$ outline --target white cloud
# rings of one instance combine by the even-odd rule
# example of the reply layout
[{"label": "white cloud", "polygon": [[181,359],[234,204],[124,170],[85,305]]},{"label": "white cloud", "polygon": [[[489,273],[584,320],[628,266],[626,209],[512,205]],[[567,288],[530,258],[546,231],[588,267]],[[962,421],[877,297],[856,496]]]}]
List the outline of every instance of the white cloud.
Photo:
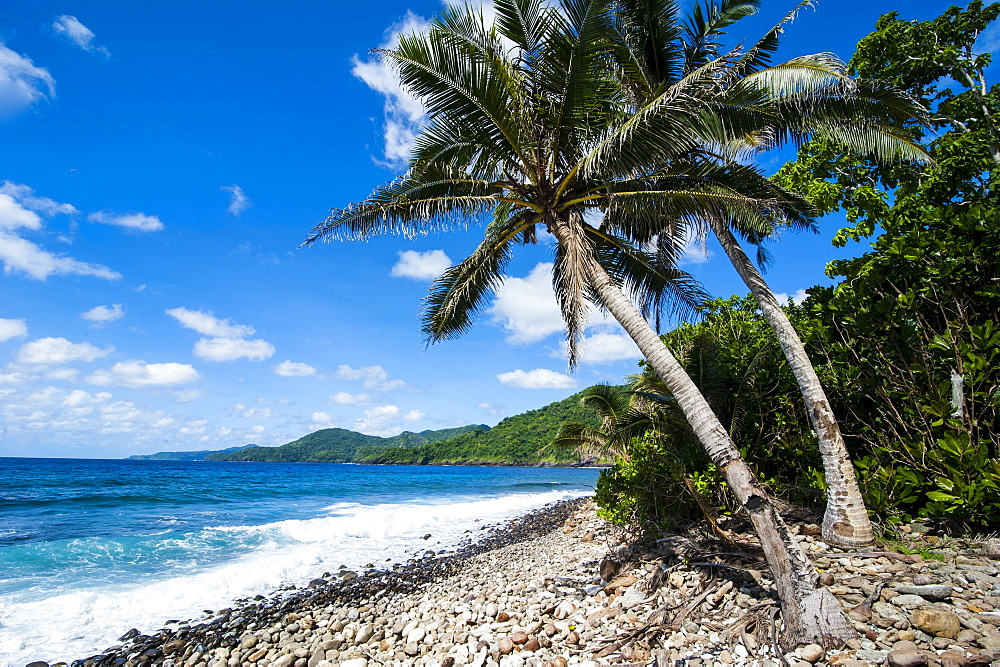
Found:
[{"label": "white cloud", "polygon": [[311,413],[311,417],[312,421],[316,423],[325,423],[330,424],[336,422],[337,418],[333,415],[329,413],[321,411]]},{"label": "white cloud", "polygon": [[47,69],[36,66],[29,57],[15,52],[0,42],[0,117],[17,114],[43,99],[51,99],[55,97],[55,81]]},{"label": "white cloud", "polygon": [[283,377],[301,377],[314,376],[317,374],[317,370],[309,364],[298,362],[294,362],[287,360],[272,367],[272,371],[277,375]]},{"label": "white cloud", "polygon": [[[611,363],[628,359],[638,359],[643,356],[632,339],[626,334],[600,332],[583,338],[580,342],[580,359],[581,363],[600,364]],[[564,341],[561,356],[566,353],[566,345]]]},{"label": "white cloud", "polygon": [[405,277],[420,280],[431,280],[436,278],[452,265],[451,259],[441,250],[433,250],[422,252],[409,250],[399,252],[399,261],[392,267],[391,275],[395,277]]},{"label": "white cloud", "polygon": [[121,274],[103,265],[86,263],[64,255],[59,255],[46,251],[36,244],[16,235],[0,232],[0,259],[4,264],[4,274],[20,272],[33,279],[44,280],[51,275],[77,275],[90,276],[113,280],[121,279]]},{"label": "white cloud", "polygon": [[73,215],[80,212],[73,205],[66,203],[61,203],[49,198],[35,195],[34,189],[26,185],[5,180],[0,183],[0,193],[8,196],[27,209],[50,217],[59,214]]},{"label": "white cloud", "polygon": [[119,279],[121,275],[105,266],[83,262],[67,256],[49,252],[33,242],[24,238],[14,231],[19,229],[40,230],[43,225],[40,215],[71,214],[78,212],[72,205],[59,203],[48,198],[35,196],[33,190],[27,186],[4,180],[0,185],[0,259],[4,264],[5,274],[20,273],[38,280],[44,280],[51,275],[86,275],[109,279]]},{"label": "white cloud", "polygon": [[334,404],[345,405],[354,405],[359,406],[369,404],[371,401],[370,397],[366,394],[362,393],[358,394],[351,394],[347,392],[338,392],[327,397],[327,402]]},{"label": "white cloud", "polygon": [[99,305],[81,314],[82,318],[96,324],[94,325],[107,324],[122,319],[125,315],[122,304],[112,304],[111,306]]},{"label": "white cloud", "polygon": [[546,369],[539,368],[531,371],[524,371],[520,369],[505,373],[497,374],[497,379],[505,385],[528,389],[566,389],[575,387],[575,381],[567,375]]},{"label": "white cloud", "polygon": [[75,343],[60,337],[47,337],[23,344],[17,353],[15,358],[18,363],[41,365],[57,365],[77,361],[92,362],[99,358],[105,357],[113,351],[113,347],[102,349],[87,342]]},{"label": "white cloud", "polygon": [[241,407],[242,411],[240,414],[241,417],[246,418],[261,419],[272,418],[280,414],[269,408],[249,408],[243,409]]},{"label": "white cloud", "polygon": [[[384,155],[386,162],[398,167],[408,159],[415,135],[425,117],[425,111],[420,101],[402,88],[397,75],[387,63],[377,56],[365,61],[354,55],[352,73],[372,89],[382,94],[385,100],[383,136],[385,144]],[[386,49],[396,48],[400,35],[426,31],[428,27],[427,20],[408,11],[406,16],[387,31],[387,39],[379,48]]]},{"label": "white cloud", "polygon": [[205,394],[204,390],[192,389],[188,389],[184,390],[179,390],[174,392],[175,398],[175,402],[180,403],[187,403],[194,402],[202,398]]},{"label": "white cloud", "polygon": [[98,211],[87,216],[88,221],[96,223],[120,227],[135,231],[146,232],[161,231],[165,226],[157,216],[138,212],[122,214],[106,211]]},{"label": "white cloud", "polygon": [[210,312],[191,310],[181,307],[165,310],[166,313],[180,322],[182,326],[193,330],[205,336],[224,338],[240,338],[254,334],[256,331],[252,326],[235,324],[228,319],[224,320],[216,317]]},{"label": "white cloud", "polygon": [[164,311],[184,326],[208,337],[199,339],[194,346],[194,354],[200,358],[211,361],[223,362],[244,359],[261,361],[270,358],[275,352],[274,345],[262,339],[247,340],[243,338],[256,332],[252,326],[236,324],[216,317],[209,312],[191,310],[180,307]]},{"label": "white cloud", "polygon": [[363,387],[370,390],[387,391],[400,388],[405,387],[406,383],[400,380],[390,380],[386,371],[380,365],[370,366],[366,366],[356,369],[342,363],[338,368],[336,375],[338,378],[352,380],[363,380]]},{"label": "white cloud", "polygon": [[61,15],[53,23],[53,30],[56,34],[64,36],[71,42],[85,51],[99,56],[106,60],[110,57],[110,53],[106,47],[93,44],[95,33],[85,26],[77,17],[69,15]]},{"label": "white cloud", "polygon": [[265,340],[259,339],[248,340],[229,338],[202,338],[197,341],[194,348],[194,354],[198,357],[209,361],[224,362],[244,359],[258,361],[265,360],[271,357],[275,352],[274,346]]},{"label": "white cloud", "polygon": [[238,217],[246,210],[252,206],[252,201],[246,195],[241,187],[234,183],[233,185],[220,187],[220,190],[230,193],[230,203],[226,210],[231,214]]},{"label": "white cloud", "polygon": [[42,227],[41,219],[38,214],[24,207],[10,195],[5,193],[0,192],[0,228],[11,230],[21,228],[37,230]]},{"label": "white cloud", "polygon": [[786,293],[775,293],[774,295],[778,303],[785,306],[789,300],[796,304],[800,304],[807,299],[809,295],[807,294],[805,289],[798,289],[796,292],[790,295]]},{"label": "white cloud", "polygon": [[385,436],[398,434],[403,429],[399,426],[400,410],[396,405],[385,405],[369,409],[364,411],[364,417],[355,421],[353,430],[366,434]]},{"label": "white cloud", "polygon": [[429,416],[427,414],[419,410],[414,409],[407,412],[403,417],[404,420],[409,421],[420,421],[425,419]]},{"label": "white cloud", "polygon": [[538,263],[525,278],[520,278],[507,276],[496,292],[496,297],[489,311],[492,315],[494,322],[500,324],[508,333],[507,342],[513,344],[523,344],[537,342],[556,332],[563,331],[566,327],[553,291],[551,280],[553,265],[549,263]]},{"label": "white cloud", "polygon": [[172,386],[192,382],[198,380],[200,376],[192,366],[173,362],[148,364],[141,360],[115,363],[110,369],[104,369],[93,372],[85,380],[91,384],[99,386],[121,386],[134,388]]},{"label": "white cloud", "polygon": [[8,319],[0,318],[0,343],[4,342],[13,338],[22,337],[26,336],[28,331],[25,319]]}]

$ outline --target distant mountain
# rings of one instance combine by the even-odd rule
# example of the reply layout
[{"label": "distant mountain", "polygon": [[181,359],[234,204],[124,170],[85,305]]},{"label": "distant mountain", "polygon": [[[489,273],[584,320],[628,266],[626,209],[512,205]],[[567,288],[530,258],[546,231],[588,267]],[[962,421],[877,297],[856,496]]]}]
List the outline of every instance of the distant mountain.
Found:
[{"label": "distant mountain", "polygon": [[426,430],[419,433],[407,432],[388,438],[367,435],[339,428],[323,429],[306,435],[299,439],[278,447],[259,447],[229,454],[219,453],[208,456],[205,460],[228,461],[284,462],[354,462],[359,452],[367,454],[390,449],[418,447],[470,432],[490,429],[485,425],[472,425],[440,430]]},{"label": "distant mountain", "polygon": [[548,446],[563,422],[572,421],[597,426],[599,421],[595,413],[579,404],[579,393],[560,401],[552,403],[542,408],[506,418],[493,428],[467,432],[445,440],[404,448],[384,449],[376,451],[360,450],[355,461],[361,463],[404,464],[527,465],[570,465],[582,463],[575,452],[549,450]]},{"label": "distant mountain", "polygon": [[208,456],[216,454],[224,455],[250,448],[255,448],[257,446],[252,444],[250,445],[238,446],[220,450],[180,451],[169,452],[167,451],[144,455],[134,455],[127,457],[127,460],[166,461],[197,461],[208,460]]},{"label": "distant mountain", "polygon": [[582,461],[576,452],[555,451],[548,447],[563,422],[572,421],[598,426],[600,422],[594,413],[579,404],[580,393],[541,408],[506,418],[493,428],[483,425],[473,425],[447,429],[406,432],[388,438],[366,435],[341,428],[321,429],[278,447],[260,447],[253,445],[217,451],[183,452],[165,452],[128,457],[135,460],[187,460],[273,462],[310,462],[392,464],[517,465],[577,465],[594,461]]}]

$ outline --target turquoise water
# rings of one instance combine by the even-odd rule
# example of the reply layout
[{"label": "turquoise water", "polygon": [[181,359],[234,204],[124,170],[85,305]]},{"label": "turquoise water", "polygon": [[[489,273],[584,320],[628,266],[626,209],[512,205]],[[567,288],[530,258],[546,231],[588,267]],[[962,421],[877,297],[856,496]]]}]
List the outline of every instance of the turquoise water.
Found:
[{"label": "turquoise water", "polygon": [[78,658],[105,648],[130,627],[152,632],[170,619],[187,619],[226,605],[238,597],[269,593],[284,584],[300,585],[337,567],[389,566],[429,549],[440,551],[454,546],[480,528],[550,502],[591,493],[598,471],[589,469],[380,466],[311,464],[180,462],[0,458],[0,649],[0,665]]}]

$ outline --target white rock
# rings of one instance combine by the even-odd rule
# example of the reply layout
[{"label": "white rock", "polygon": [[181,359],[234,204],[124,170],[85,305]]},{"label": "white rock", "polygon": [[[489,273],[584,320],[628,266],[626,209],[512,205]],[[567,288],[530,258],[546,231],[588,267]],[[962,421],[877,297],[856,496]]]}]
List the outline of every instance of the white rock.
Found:
[{"label": "white rock", "polygon": [[[369,661],[365,658],[357,658],[340,662],[340,667],[367,667]],[[276,663],[272,663],[273,666]]]}]

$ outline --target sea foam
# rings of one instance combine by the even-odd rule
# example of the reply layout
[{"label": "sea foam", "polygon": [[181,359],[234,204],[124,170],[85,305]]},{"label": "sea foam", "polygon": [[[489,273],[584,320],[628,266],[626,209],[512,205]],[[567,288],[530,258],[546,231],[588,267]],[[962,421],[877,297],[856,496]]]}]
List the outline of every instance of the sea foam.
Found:
[{"label": "sea foam", "polygon": [[[370,563],[381,568],[427,552],[453,549],[466,538],[475,538],[479,527],[499,522],[548,503],[584,494],[575,489],[507,495],[489,499],[457,502],[437,501],[367,505],[347,502],[330,505],[316,518],[285,520],[254,526],[215,526],[187,533],[163,533],[132,542],[82,541],[75,545],[81,559],[91,558],[102,576],[37,581],[8,595],[0,608],[0,665],[19,665],[35,660],[66,661],[91,655],[114,644],[117,637],[132,627],[150,634],[172,619],[186,620],[198,617],[206,610],[230,606],[234,599],[269,593],[289,584],[302,585],[326,572],[336,572],[341,565],[358,570]],[[143,572],[143,558],[150,564]]]}]

